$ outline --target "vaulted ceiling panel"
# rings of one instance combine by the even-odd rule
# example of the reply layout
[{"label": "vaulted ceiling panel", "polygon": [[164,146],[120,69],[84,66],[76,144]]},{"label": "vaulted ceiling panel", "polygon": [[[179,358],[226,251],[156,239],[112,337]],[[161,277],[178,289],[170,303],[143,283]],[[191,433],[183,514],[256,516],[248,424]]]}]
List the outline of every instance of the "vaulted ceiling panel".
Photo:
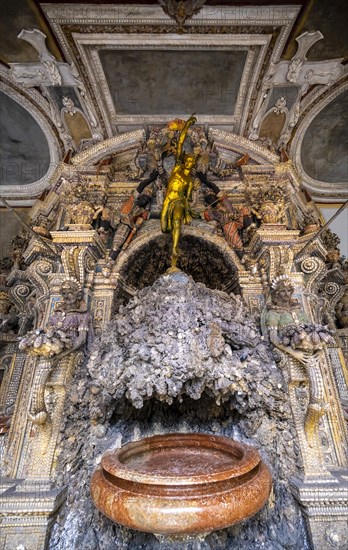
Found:
[{"label": "vaulted ceiling panel", "polygon": [[194,111],[199,115],[215,115],[230,116],[234,113],[244,67],[247,55],[247,51],[193,51],[135,50],[126,51],[100,50],[100,57],[116,112],[122,115],[144,115],[149,116],[166,115],[175,116],[179,113],[189,113]]},{"label": "vaulted ceiling panel", "polygon": [[[4,3],[0,25],[2,40],[0,46],[1,76],[6,83],[5,92],[18,103],[9,110],[7,98],[3,104],[1,147],[3,163],[14,154],[29,166],[36,166],[36,176],[32,170],[23,177],[2,169],[2,194],[7,197],[32,192],[38,194],[50,182],[45,170],[51,173],[57,163],[71,148],[74,154],[89,146],[124,132],[142,129],[149,125],[163,125],[175,117],[183,118],[195,111],[200,124],[237,134],[253,140],[272,151],[285,148],[309,193],[317,200],[343,200],[347,193],[347,91],[347,35],[343,30],[347,9],[345,1],[263,0],[259,2],[216,0],[207,0],[198,12],[179,22],[165,12],[156,0],[92,1],[41,2],[37,0],[12,0]],[[306,31],[311,31],[298,44],[294,40]],[[19,117],[19,102],[27,114]]]}]

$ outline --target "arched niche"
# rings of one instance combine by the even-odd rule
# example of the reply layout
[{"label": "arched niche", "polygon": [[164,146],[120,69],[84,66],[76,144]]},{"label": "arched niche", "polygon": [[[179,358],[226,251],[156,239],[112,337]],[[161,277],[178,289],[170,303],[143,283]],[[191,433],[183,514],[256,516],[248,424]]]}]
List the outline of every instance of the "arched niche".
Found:
[{"label": "arched niche", "polygon": [[[290,154],[303,185],[308,191],[312,197],[327,202],[335,202],[347,200],[348,196],[347,173],[347,124],[344,123],[347,111],[348,82],[343,78],[340,83],[326,90],[319,96],[313,93],[309,96],[305,112],[300,119],[291,143]],[[337,142],[337,146],[331,146]]]},{"label": "arched niche", "polygon": [[[178,263],[178,267],[193,277],[196,282],[200,282],[213,289],[240,294],[239,279],[239,272],[244,269],[237,255],[228,245],[224,239],[212,232],[210,227],[202,221],[194,225],[184,227],[180,243],[180,257]],[[139,290],[154,283],[156,279],[170,267],[171,236],[162,234],[160,229],[159,220],[150,220],[145,231],[136,238],[126,251],[121,253],[114,267],[114,274],[117,278],[119,283],[115,291],[115,306],[121,302],[125,294],[130,296]]]}]

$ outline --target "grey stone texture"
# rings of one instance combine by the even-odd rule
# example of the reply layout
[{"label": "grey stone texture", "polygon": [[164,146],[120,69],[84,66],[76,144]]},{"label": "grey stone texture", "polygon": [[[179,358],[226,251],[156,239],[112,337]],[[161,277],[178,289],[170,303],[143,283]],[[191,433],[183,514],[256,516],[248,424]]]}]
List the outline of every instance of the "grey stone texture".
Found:
[{"label": "grey stone texture", "polygon": [[[101,336],[96,339],[88,364],[79,368],[66,400],[65,423],[61,429],[59,448],[58,485],[68,484],[68,498],[58,517],[51,537],[50,548],[56,550],[169,549],[187,549],[292,550],[308,548],[306,532],[298,505],[290,493],[288,481],[301,467],[286,387],[282,374],[274,362],[272,354],[240,297],[209,289],[181,272],[163,275],[150,287],[143,288],[127,305],[122,306]],[[146,436],[177,431],[182,432],[201,432],[224,435],[256,446],[270,469],[274,482],[273,492],[266,506],[255,516],[242,524],[208,535],[205,540],[173,541],[130,530],[112,523],[94,507],[89,492],[90,478],[104,451]]]},{"label": "grey stone texture", "polygon": [[306,131],[303,142],[301,153],[301,158],[304,169],[308,175],[314,179],[331,183],[342,182],[348,182],[348,157],[347,153],[348,145],[348,91],[342,93],[322,110],[313,120]]}]

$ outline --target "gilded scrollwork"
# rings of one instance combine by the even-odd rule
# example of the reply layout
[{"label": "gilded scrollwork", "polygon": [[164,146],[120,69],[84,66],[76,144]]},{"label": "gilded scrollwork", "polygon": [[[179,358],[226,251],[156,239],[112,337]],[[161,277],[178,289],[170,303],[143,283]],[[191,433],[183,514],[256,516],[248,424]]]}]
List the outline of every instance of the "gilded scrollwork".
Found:
[{"label": "gilded scrollwork", "polygon": [[289,202],[289,191],[286,179],[275,177],[270,175],[259,179],[253,186],[253,179],[245,178],[246,184],[246,193],[247,200],[254,214],[260,219],[262,224],[279,224],[284,223],[285,212]]},{"label": "gilded scrollwork", "polygon": [[65,206],[67,213],[64,224],[70,230],[78,231],[92,229],[92,225],[105,206],[106,198],[106,181],[90,181],[77,174],[69,180],[64,180],[63,186],[60,190],[60,200],[62,205]]},{"label": "gilded scrollwork", "polygon": [[320,258],[309,256],[303,259],[300,264],[300,269],[305,275],[305,281],[307,291],[312,292],[318,285],[322,276],[325,271],[325,264]]}]

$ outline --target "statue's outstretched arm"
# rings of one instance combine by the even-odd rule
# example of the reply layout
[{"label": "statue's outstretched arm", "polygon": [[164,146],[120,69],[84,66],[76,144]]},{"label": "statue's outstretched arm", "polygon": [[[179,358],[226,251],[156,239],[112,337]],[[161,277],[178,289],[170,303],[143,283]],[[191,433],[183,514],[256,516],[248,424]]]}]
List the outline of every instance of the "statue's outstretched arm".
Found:
[{"label": "statue's outstretched arm", "polygon": [[87,338],[87,331],[85,330],[80,330],[78,336],[75,338],[74,342],[73,347],[69,349],[62,352],[55,356],[53,360],[51,360],[51,366],[55,365],[59,361],[64,357],[68,355],[77,350],[86,344]]},{"label": "statue's outstretched arm", "polygon": [[202,183],[203,183],[217,195],[219,194],[221,190],[215,183],[208,180],[207,175],[199,171],[198,170],[196,174]]},{"label": "statue's outstretched arm", "polygon": [[146,187],[147,186],[154,181],[155,181],[159,174],[158,170],[154,169],[151,173],[148,178],[141,180],[137,188],[136,189],[138,193],[141,193]]},{"label": "statue's outstretched arm", "polygon": [[277,329],[273,328],[274,327],[269,327],[269,337],[272,344],[280,350],[289,355],[300,362],[305,365],[309,363],[311,359],[312,353],[304,351],[305,350],[295,349],[290,346],[286,346],[282,344],[279,338]]},{"label": "statue's outstretched arm", "polygon": [[190,117],[185,123],[185,124],[180,134],[180,135],[177,146],[176,155],[176,162],[177,164],[181,162],[182,161],[182,157],[183,145],[186,138],[189,127],[195,123],[197,119],[196,118],[193,113]]}]

